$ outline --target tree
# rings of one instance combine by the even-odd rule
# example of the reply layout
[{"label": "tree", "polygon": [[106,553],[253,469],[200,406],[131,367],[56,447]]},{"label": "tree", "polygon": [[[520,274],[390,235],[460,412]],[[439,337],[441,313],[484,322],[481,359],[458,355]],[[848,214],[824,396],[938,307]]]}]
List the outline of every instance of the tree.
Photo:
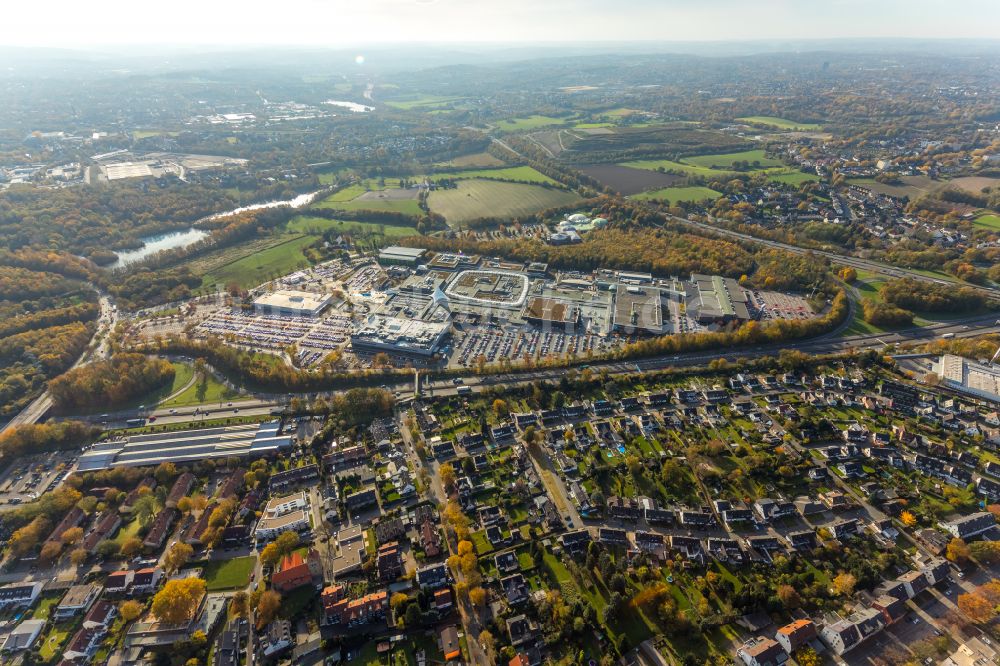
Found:
[{"label": "tree", "polygon": [[917,524],[917,520],[915,516],[909,511],[903,511],[900,515],[900,519],[904,526],[912,528]]},{"label": "tree", "polygon": [[39,557],[40,560],[45,563],[53,563],[59,556],[63,547],[61,542],[57,541],[49,541],[44,544],[40,552]]},{"label": "tree", "polygon": [[846,572],[842,572],[835,577],[832,582],[833,590],[839,595],[844,596],[848,596],[852,594],[855,588],[857,581],[855,576]]},{"label": "tree", "polygon": [[812,647],[805,647],[795,652],[795,659],[799,666],[821,666],[822,660]]},{"label": "tree", "polygon": [[249,599],[248,595],[245,591],[241,590],[235,593],[231,599],[230,606],[230,612],[234,617],[245,618],[247,617],[249,609]]},{"label": "tree", "polygon": [[259,598],[256,609],[256,623],[258,628],[262,628],[274,620],[280,607],[282,598],[280,594],[273,590],[267,590]]},{"label": "tree", "polygon": [[262,565],[268,567],[274,567],[281,557],[277,544],[273,542],[266,545],[262,550],[259,557]]},{"label": "tree", "polygon": [[476,608],[483,608],[487,597],[486,592],[482,587],[477,586],[469,590],[469,600]]},{"label": "tree", "polygon": [[802,604],[802,600],[796,589],[792,586],[787,584],[778,585],[777,592],[778,598],[785,607],[790,609],[799,608]]},{"label": "tree", "polygon": [[74,527],[66,530],[63,534],[61,539],[63,544],[72,545],[77,543],[83,538],[83,529],[80,527]]},{"label": "tree", "polygon": [[139,553],[143,548],[143,542],[139,537],[133,536],[124,540],[119,547],[120,554],[126,559],[130,559]]},{"label": "tree", "polygon": [[495,639],[492,633],[487,630],[482,630],[479,635],[478,639],[481,647],[488,658],[492,661],[495,659],[496,651]]},{"label": "tree", "polygon": [[125,622],[130,622],[138,618],[141,614],[142,610],[142,606],[138,601],[132,600],[126,600],[119,605],[119,613]]},{"label": "tree", "polygon": [[445,463],[439,466],[439,477],[443,486],[450,491],[454,489],[456,481],[456,473],[454,467],[449,463]]},{"label": "tree", "polygon": [[1000,542],[990,541],[976,541],[969,545],[969,549],[972,556],[980,563],[990,565],[1000,562]]},{"label": "tree", "polygon": [[140,524],[145,526],[150,523],[157,513],[159,508],[156,498],[153,494],[147,493],[138,498],[135,502],[132,508],[133,515],[136,517]]},{"label": "tree", "polygon": [[22,557],[34,549],[41,541],[48,532],[50,527],[49,521],[43,516],[37,516],[27,525],[16,530],[10,538],[9,543],[12,554],[17,557]]},{"label": "tree", "polygon": [[504,399],[496,398],[492,404],[492,408],[494,413],[497,417],[501,417],[505,416],[509,413],[509,409],[508,404]]},{"label": "tree", "polygon": [[407,628],[414,628],[418,626],[422,619],[422,614],[419,605],[416,603],[411,603],[407,608],[404,615],[404,623]]},{"label": "tree", "polygon": [[394,613],[398,613],[399,608],[405,603],[409,600],[409,596],[402,592],[394,593],[390,599],[390,607]]},{"label": "tree", "polygon": [[70,554],[70,559],[71,563],[77,566],[84,564],[89,556],[89,552],[82,548],[75,548]]},{"label": "tree", "polygon": [[971,554],[970,548],[964,540],[956,537],[949,542],[946,549],[946,558],[951,561],[957,564],[963,564],[968,561]]},{"label": "tree", "polygon": [[981,595],[976,593],[958,595],[957,604],[959,608],[973,623],[984,623],[993,619],[996,614],[995,607],[991,605],[989,601]]},{"label": "tree", "polygon": [[179,570],[189,561],[193,555],[193,546],[182,542],[177,542],[168,551],[164,557],[163,563],[166,571],[171,573]]},{"label": "tree", "polygon": [[206,581],[199,578],[184,578],[169,581],[154,597],[151,606],[151,611],[156,618],[167,624],[178,624],[190,621],[193,617],[206,591]]}]

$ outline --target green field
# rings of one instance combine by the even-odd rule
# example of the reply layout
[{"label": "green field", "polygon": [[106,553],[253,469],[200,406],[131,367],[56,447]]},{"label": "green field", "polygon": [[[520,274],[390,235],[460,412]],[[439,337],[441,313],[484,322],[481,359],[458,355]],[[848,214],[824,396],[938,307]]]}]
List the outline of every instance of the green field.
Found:
[{"label": "green field", "polygon": [[986,214],[976,217],[972,222],[974,226],[988,229],[996,231],[1000,231],[1000,215],[994,214]]},{"label": "green field", "polygon": [[632,198],[642,200],[648,200],[653,199],[670,201],[671,203],[682,202],[698,202],[706,200],[712,200],[721,196],[721,193],[706,187],[670,187],[644,192],[633,196]]},{"label": "green field", "polygon": [[367,222],[334,220],[306,215],[300,215],[289,221],[286,227],[290,232],[319,235],[328,230],[334,229],[341,233],[357,236],[382,235],[388,238],[411,236],[417,233],[415,227],[391,225]]},{"label": "green field", "polygon": [[579,123],[573,126],[576,129],[595,129],[615,127],[614,123],[608,122],[587,122],[583,123]]},{"label": "green field", "polygon": [[195,564],[203,569],[202,576],[206,581],[206,587],[208,592],[220,590],[243,588],[249,584],[249,577],[256,560],[253,555],[226,560],[214,560]]},{"label": "green field", "polygon": [[406,110],[425,110],[438,108],[463,99],[462,97],[448,96],[422,95],[422,94],[411,99],[397,100],[386,102],[385,105],[395,109]]},{"label": "green field", "polygon": [[485,152],[464,155],[456,157],[441,165],[453,168],[481,168],[500,167],[505,166],[506,163],[490,154]]},{"label": "green field", "polygon": [[[370,210],[396,212],[416,216],[422,214],[416,196],[400,196],[396,193],[386,195],[385,199],[371,198],[371,193],[383,192],[391,188],[398,188],[400,183],[399,179],[384,179],[384,185],[379,185],[373,178],[362,183],[350,185],[334,193],[313,205],[314,207],[349,211],[356,210]],[[370,198],[362,198],[366,194]]]},{"label": "green field", "polygon": [[559,185],[556,181],[541,173],[529,166],[512,167],[495,169],[475,169],[456,171],[452,171],[436,173],[426,176],[427,179],[435,182],[446,179],[454,180],[473,179],[494,179],[514,181],[535,184],[547,183],[553,185]]},{"label": "green field", "polygon": [[246,400],[250,396],[243,396],[216,379],[210,372],[209,372],[205,380],[198,379],[189,387],[173,398],[162,403],[161,407],[167,408],[197,405],[207,403],[240,400]]},{"label": "green field", "polygon": [[787,171],[789,172],[769,174],[768,178],[772,181],[797,186],[803,184],[801,183],[818,181],[819,177],[815,174],[811,174],[798,171]]},{"label": "green field", "polygon": [[753,124],[773,127],[779,129],[797,130],[801,131],[816,130],[822,129],[821,124],[809,123],[802,123],[782,118],[766,116],[752,116],[748,117],[736,118],[737,121]]},{"label": "green field", "polygon": [[442,215],[452,225],[482,217],[512,218],[552,207],[567,205],[579,200],[579,195],[565,190],[545,188],[535,185],[475,179],[460,181],[455,189],[439,190],[430,193],[428,203],[431,210]]},{"label": "green field", "polygon": [[762,168],[769,167],[784,166],[780,160],[766,157],[765,152],[759,149],[734,153],[711,155],[701,155],[681,158],[684,163],[697,166],[723,170],[732,168],[734,163],[744,161],[751,163],[758,162],[758,166]]},{"label": "green field", "polygon": [[214,269],[203,276],[202,286],[225,285],[234,282],[243,287],[255,286],[275,277],[309,266],[309,262],[302,253],[303,249],[316,241],[319,237],[311,235],[291,237],[284,242]]},{"label": "green field", "polygon": [[535,129],[547,126],[564,124],[568,121],[566,119],[540,115],[533,115],[526,117],[509,119],[498,121],[495,124],[498,129],[505,131],[514,131]]}]

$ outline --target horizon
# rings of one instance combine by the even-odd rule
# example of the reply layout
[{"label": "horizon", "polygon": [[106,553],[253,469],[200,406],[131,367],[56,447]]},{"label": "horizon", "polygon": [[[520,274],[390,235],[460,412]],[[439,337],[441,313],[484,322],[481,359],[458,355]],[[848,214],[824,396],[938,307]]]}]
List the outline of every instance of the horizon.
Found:
[{"label": "horizon", "polygon": [[492,0],[371,0],[359,6],[321,0],[287,0],[279,14],[259,0],[246,1],[234,9],[227,3],[198,3],[193,0],[179,0],[152,18],[137,17],[134,4],[120,0],[104,0],[100,11],[65,0],[56,0],[44,22],[37,21],[33,8],[18,6],[5,9],[5,22],[0,28],[0,45],[26,47],[76,47],[97,48],[139,46],[246,46],[352,48],[362,46],[420,44],[520,45],[608,43],[743,43],[775,40],[818,41],[863,39],[996,40],[995,26],[1000,24],[1000,5],[989,0],[965,0],[961,13],[931,0],[878,0],[836,0],[816,7],[786,0],[769,0],[751,5],[733,0],[711,0],[701,3],[690,0],[628,0],[612,9],[596,0],[550,0],[540,7],[523,0],[508,0],[502,5]]}]

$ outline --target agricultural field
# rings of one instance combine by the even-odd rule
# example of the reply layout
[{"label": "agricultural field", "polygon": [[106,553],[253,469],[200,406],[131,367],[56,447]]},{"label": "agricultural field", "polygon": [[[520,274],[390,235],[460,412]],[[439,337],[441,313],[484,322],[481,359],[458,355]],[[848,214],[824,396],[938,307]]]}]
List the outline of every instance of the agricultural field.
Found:
[{"label": "agricultural field", "polygon": [[218,267],[203,275],[202,287],[215,288],[215,286],[235,283],[243,287],[251,287],[278,276],[283,275],[308,266],[309,262],[303,254],[302,250],[315,242],[320,237],[311,235],[293,236],[288,240],[259,252],[243,257],[225,265]]},{"label": "agricultural field", "polygon": [[768,167],[779,167],[784,165],[780,160],[766,157],[765,152],[759,149],[734,153],[711,155],[701,155],[683,158],[683,162],[688,164],[715,169],[731,169],[736,162],[747,162],[755,166],[763,168]]},{"label": "agricultural field", "polygon": [[980,215],[973,220],[972,224],[977,227],[984,228],[996,231],[1000,231],[1000,215],[991,213]]},{"label": "agricultural field", "polygon": [[503,161],[486,152],[481,152],[457,157],[442,165],[443,166],[454,168],[482,168],[501,167],[507,165]]},{"label": "agricultural field", "polygon": [[911,200],[928,192],[940,184],[926,176],[905,176],[900,178],[901,184],[893,184],[879,183],[872,179],[852,179],[848,182],[863,186],[874,192],[897,197],[909,197]]},{"label": "agricultural field", "polygon": [[426,176],[428,180],[436,182],[441,180],[486,179],[508,180],[533,184],[539,184],[546,183],[552,185],[559,185],[556,181],[528,166],[511,167],[492,169],[477,169],[436,173]]},{"label": "agricultural field", "polygon": [[970,176],[968,177],[962,177],[951,180],[949,184],[968,192],[975,194],[980,194],[985,189],[996,187],[1000,184],[1000,178],[996,178],[980,176]]},{"label": "agricultural field", "polygon": [[319,235],[330,229],[334,229],[341,233],[354,236],[369,236],[374,235],[392,238],[410,236],[417,233],[414,227],[382,224],[369,222],[334,220],[306,215],[300,215],[290,220],[286,227],[289,231],[297,233]]},{"label": "agricultural field", "polygon": [[565,124],[568,119],[539,115],[532,115],[532,116],[502,120],[495,123],[496,127],[500,130],[510,132],[535,129],[547,126]]},{"label": "agricultural field", "polygon": [[349,211],[354,210],[370,210],[394,212],[417,216],[422,213],[417,200],[419,191],[414,188],[400,188],[398,179],[386,179],[384,186],[379,186],[373,181],[351,185],[332,194],[314,205],[314,207]]},{"label": "agricultural field", "polygon": [[549,208],[569,204],[579,200],[579,196],[569,191],[526,184],[475,179],[460,181],[456,189],[438,190],[429,193],[428,202],[431,211],[443,215],[449,224],[455,225],[470,220],[483,217],[511,218]]},{"label": "agricultural field", "polygon": [[673,174],[660,173],[656,171],[609,164],[598,164],[580,167],[579,171],[622,194],[628,196],[648,190],[671,187],[684,178]]},{"label": "agricultural field", "polygon": [[413,110],[424,111],[443,108],[465,99],[461,97],[451,96],[443,96],[419,94],[412,97],[385,102],[385,105],[395,109],[404,110]]},{"label": "agricultural field", "polygon": [[694,187],[671,187],[640,193],[632,198],[643,200],[649,200],[653,199],[669,201],[673,203],[680,202],[698,202],[708,200],[713,200],[721,196],[721,193],[706,187]]},{"label": "agricultural field", "polygon": [[780,129],[805,131],[822,129],[822,125],[814,123],[803,123],[778,117],[762,116],[751,116],[734,119],[737,121],[755,125],[761,125]]},{"label": "agricultural field", "polygon": [[815,173],[808,173],[792,170],[784,172],[769,173],[769,180],[780,183],[798,186],[806,182],[814,182],[820,179]]}]

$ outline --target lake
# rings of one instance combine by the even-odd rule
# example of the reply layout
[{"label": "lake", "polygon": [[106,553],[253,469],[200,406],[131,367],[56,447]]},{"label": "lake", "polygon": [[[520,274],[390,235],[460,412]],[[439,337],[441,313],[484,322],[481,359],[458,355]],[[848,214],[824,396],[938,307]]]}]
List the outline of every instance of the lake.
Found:
[{"label": "lake", "polygon": [[[187,246],[197,242],[207,237],[209,233],[203,230],[193,227],[183,231],[168,232],[147,237],[140,238],[143,244],[139,249],[118,252],[118,260],[107,267],[112,270],[126,267],[160,252]],[[211,215],[201,219],[197,222],[217,219],[223,217],[243,212],[283,206],[288,206],[292,208],[300,208],[309,204],[315,199],[319,192],[313,192],[299,195],[289,200],[281,200],[249,205]]]}]

